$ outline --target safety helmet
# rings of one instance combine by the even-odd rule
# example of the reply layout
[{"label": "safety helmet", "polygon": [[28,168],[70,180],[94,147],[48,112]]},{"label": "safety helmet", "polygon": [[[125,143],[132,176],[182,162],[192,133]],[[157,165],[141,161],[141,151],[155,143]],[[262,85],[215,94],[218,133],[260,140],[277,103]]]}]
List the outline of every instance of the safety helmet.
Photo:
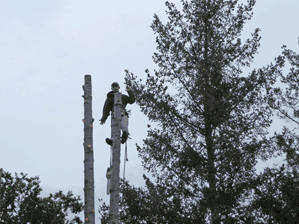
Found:
[{"label": "safety helmet", "polygon": [[113,82],[111,85],[111,87],[116,84],[118,86],[119,88],[119,86],[118,82]]}]

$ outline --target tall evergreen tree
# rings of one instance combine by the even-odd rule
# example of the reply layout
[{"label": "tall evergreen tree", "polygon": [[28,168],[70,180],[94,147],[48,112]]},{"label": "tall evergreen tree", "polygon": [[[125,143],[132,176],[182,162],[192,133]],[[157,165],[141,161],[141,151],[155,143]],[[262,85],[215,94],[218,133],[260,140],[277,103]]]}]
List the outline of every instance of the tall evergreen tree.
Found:
[{"label": "tall evergreen tree", "polygon": [[[139,210],[134,216],[141,223],[155,223],[157,218],[159,223],[235,223],[242,218],[245,223],[255,223],[255,216],[242,216],[244,204],[254,187],[258,185],[255,169],[258,157],[264,161],[272,157],[275,151],[271,149],[272,140],[267,137],[267,129],[271,124],[272,111],[267,102],[262,90],[269,90],[274,83],[283,66],[283,57],[276,57],[275,63],[251,72],[247,77],[240,77],[243,67],[249,66],[258,50],[260,38],[258,28],[253,32],[251,38],[242,43],[240,36],[245,22],[251,19],[255,0],[248,0],[247,5],[241,4],[237,5],[238,0],[191,0],[191,2],[183,1],[183,14],[175,8],[173,3],[166,2],[169,21],[165,26],[155,13],[151,27],[157,36],[157,51],[153,55],[154,62],[160,67],[153,77],[146,68],[147,78],[145,85],[126,69],[126,84],[130,85],[136,94],[136,101],[150,121],[157,122],[160,129],[150,129],[142,147],[137,145],[137,149],[142,159],[143,166],[156,178],[156,187],[148,179],[146,183],[149,190],[146,197],[140,191],[133,191],[140,197],[137,204],[130,201],[133,189],[123,188],[123,207],[127,207],[126,212],[134,212],[129,209],[134,203]],[[166,91],[170,85],[174,85],[177,91],[173,96]],[[155,202],[147,202],[156,195],[160,195]],[[125,193],[131,191],[127,198]],[[142,216],[146,211],[147,217]]]}]

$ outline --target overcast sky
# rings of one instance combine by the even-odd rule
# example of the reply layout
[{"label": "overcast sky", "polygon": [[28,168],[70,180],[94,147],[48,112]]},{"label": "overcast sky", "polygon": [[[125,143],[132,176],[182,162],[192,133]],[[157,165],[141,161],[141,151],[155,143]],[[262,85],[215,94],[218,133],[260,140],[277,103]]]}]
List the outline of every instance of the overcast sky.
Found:
[{"label": "overcast sky", "polygon": [[[148,68],[152,75],[157,67],[151,58],[156,50],[155,35],[150,27],[155,12],[166,24],[167,20],[165,1],[161,0],[105,0],[68,0],[58,1],[0,0],[0,146],[0,167],[13,174],[24,172],[30,177],[40,176],[41,197],[46,197],[61,190],[66,194],[70,190],[84,202],[84,177],[83,120],[84,114],[83,94],[84,74],[90,74],[92,78],[93,111],[94,127],[93,131],[96,223],[100,223],[98,210],[99,206],[98,198],[103,198],[109,205],[109,197],[106,193],[106,172],[110,159],[110,148],[105,142],[105,138],[110,137],[110,116],[104,126],[99,125],[105,99],[112,82],[117,81],[121,87],[120,91],[126,94],[124,82],[124,70],[127,69],[145,81],[145,69]],[[298,25],[299,17],[299,0],[258,0],[254,10],[254,18],[244,26],[244,37],[249,38],[256,27],[261,29],[261,47],[250,69],[266,66],[281,52],[281,46],[285,45],[298,53],[297,39],[299,35]],[[129,129],[132,139],[128,141],[128,156],[129,160],[126,164],[126,179],[135,186],[144,186],[143,173],[151,177],[143,168],[135,144],[143,145],[142,139],[146,139],[148,119],[136,104],[128,104],[127,109],[133,110],[129,122]],[[270,134],[281,131],[283,125],[291,126],[283,120],[274,119],[274,123],[269,130]],[[273,159],[266,164],[258,163],[257,174],[266,166],[272,166],[273,162],[282,163],[282,159]],[[123,175],[123,156],[124,148],[122,144],[120,174]],[[177,7],[181,10],[181,0],[173,0]],[[241,76],[248,76],[247,72]],[[80,218],[84,218],[83,211]]]}]

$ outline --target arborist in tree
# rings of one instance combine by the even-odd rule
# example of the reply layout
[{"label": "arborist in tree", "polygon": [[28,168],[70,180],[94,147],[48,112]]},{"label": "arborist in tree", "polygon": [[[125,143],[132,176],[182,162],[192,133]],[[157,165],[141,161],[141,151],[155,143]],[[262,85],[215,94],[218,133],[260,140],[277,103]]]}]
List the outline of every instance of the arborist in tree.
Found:
[{"label": "arborist in tree", "polygon": [[[129,96],[122,94],[122,103],[121,112],[122,116],[121,121],[121,125],[122,133],[121,142],[123,145],[126,141],[129,135],[128,128],[128,113],[125,108],[128,103],[132,105],[135,101],[135,97],[132,90],[127,85],[126,91],[128,92]],[[117,82],[113,82],[111,86],[112,91],[111,91],[107,94],[107,98],[105,102],[103,111],[103,115],[100,121],[100,124],[103,125],[110,114],[111,110],[113,114],[114,102],[114,93],[118,93],[120,88],[119,84]],[[106,138],[106,143],[111,146],[112,146],[112,140],[108,138]]]}]

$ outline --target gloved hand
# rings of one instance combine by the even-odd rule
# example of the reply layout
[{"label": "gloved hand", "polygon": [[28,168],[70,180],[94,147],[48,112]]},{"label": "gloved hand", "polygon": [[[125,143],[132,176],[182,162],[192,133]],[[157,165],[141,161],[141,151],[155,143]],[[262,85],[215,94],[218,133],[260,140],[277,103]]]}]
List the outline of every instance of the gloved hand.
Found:
[{"label": "gloved hand", "polygon": [[106,122],[105,121],[104,122],[101,118],[101,120],[99,120],[101,125],[102,125]]}]

